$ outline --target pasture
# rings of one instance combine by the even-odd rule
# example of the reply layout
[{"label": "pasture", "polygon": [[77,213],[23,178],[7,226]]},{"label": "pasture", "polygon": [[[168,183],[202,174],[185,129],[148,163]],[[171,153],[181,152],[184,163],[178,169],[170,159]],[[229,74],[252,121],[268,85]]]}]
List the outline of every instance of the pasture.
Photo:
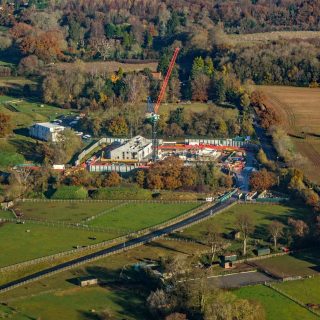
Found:
[{"label": "pasture", "polygon": [[[210,219],[190,227],[183,231],[179,236],[184,238],[196,240],[203,240],[208,230],[213,227],[217,227],[220,232],[227,238],[230,232],[237,229],[236,223],[237,215],[244,213],[249,214],[255,229],[251,236],[253,239],[257,239],[270,245],[270,236],[268,232],[268,226],[273,220],[277,220],[286,225],[288,217],[300,218],[310,212],[305,208],[293,207],[286,205],[269,205],[247,204],[238,204],[224,212]],[[242,243],[238,241],[231,241],[232,246],[228,250],[237,250],[241,248]]]},{"label": "pasture", "polygon": [[97,243],[114,238],[118,236],[117,232],[95,232],[82,229],[69,228],[65,227],[55,227],[32,223],[19,224],[13,223],[6,223],[0,226],[0,242],[4,244],[1,248],[0,267],[2,267],[13,264],[58,253],[64,251],[72,250],[78,246],[85,246]]},{"label": "pasture", "polygon": [[280,118],[281,126],[290,136],[297,152],[301,154],[305,159],[300,166],[304,171],[308,178],[318,183],[320,182],[320,173],[318,169],[320,162],[320,112],[319,108],[320,102],[320,88],[285,87],[283,86],[257,86],[256,88],[265,94],[265,105],[271,107],[276,111]]},{"label": "pasture", "polygon": [[254,262],[257,267],[262,269],[281,278],[283,277],[306,276],[319,275],[320,255],[319,250],[308,250],[282,256],[269,258]]},{"label": "pasture", "polygon": [[104,202],[88,201],[81,202],[75,201],[65,201],[61,202],[57,201],[41,201],[36,202],[19,202],[17,207],[24,215],[24,217],[34,219],[48,221],[57,221],[69,223],[81,222],[81,221],[119,205],[119,202],[114,202],[102,201]]},{"label": "pasture", "polygon": [[299,305],[272,289],[262,285],[258,285],[256,286],[244,287],[233,292],[240,298],[247,299],[261,303],[265,310],[267,320],[283,319],[298,320],[304,319],[305,320],[313,320],[318,319],[318,317]]},{"label": "pasture", "polygon": [[281,283],[273,284],[273,286],[279,289],[292,297],[293,297],[305,304],[320,304],[320,276],[315,276],[317,277],[306,279],[293,281],[289,281]]},{"label": "pasture", "polygon": [[[54,275],[50,277],[10,291],[0,295],[0,301],[7,303],[7,307],[0,310],[6,315],[10,315],[14,309],[17,319],[27,319],[40,317],[44,319],[79,320],[98,319],[96,314],[108,309],[112,315],[112,319],[139,319],[144,320],[151,319],[145,303],[149,288],[140,284],[130,285],[119,281],[119,275],[124,265],[131,265],[146,259],[156,260],[160,257],[176,256],[188,258],[199,250],[203,250],[203,246],[197,244],[168,241],[160,239],[149,244],[115,255]],[[105,284],[101,287],[81,288],[72,283],[72,279],[85,276],[95,276]]]},{"label": "pasture", "polygon": [[115,209],[115,210],[90,221],[88,226],[105,227],[117,229],[127,229],[130,231],[135,231],[157,225],[171,219],[183,214],[199,206],[199,203],[182,203],[178,204],[172,203],[138,203],[134,204],[132,203]]}]

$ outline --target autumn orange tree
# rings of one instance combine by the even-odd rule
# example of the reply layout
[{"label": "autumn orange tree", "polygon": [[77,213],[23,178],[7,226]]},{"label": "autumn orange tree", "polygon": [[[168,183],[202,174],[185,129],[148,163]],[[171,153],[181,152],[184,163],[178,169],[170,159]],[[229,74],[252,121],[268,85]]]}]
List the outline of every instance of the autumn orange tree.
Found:
[{"label": "autumn orange tree", "polygon": [[276,178],[275,174],[266,170],[267,169],[263,169],[259,171],[257,171],[252,173],[250,179],[250,185],[253,190],[260,192],[264,191],[269,189],[276,184]]},{"label": "autumn orange tree", "polygon": [[0,137],[4,137],[8,135],[11,131],[12,130],[11,119],[10,115],[8,115],[4,113],[0,113]]}]

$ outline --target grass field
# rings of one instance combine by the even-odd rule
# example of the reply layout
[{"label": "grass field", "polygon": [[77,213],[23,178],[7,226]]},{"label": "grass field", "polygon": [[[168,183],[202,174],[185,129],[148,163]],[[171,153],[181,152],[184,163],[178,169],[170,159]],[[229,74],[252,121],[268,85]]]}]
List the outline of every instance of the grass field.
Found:
[{"label": "grass field", "polygon": [[297,299],[305,304],[320,304],[320,276],[312,278],[301,280],[291,281],[280,283],[274,284],[273,286],[278,288],[289,295]]},{"label": "grass field", "polygon": [[267,107],[270,106],[277,112],[280,117],[282,127],[291,137],[297,151],[307,160],[305,164],[301,164],[301,169],[303,169],[308,177],[318,183],[320,183],[320,173],[317,169],[320,164],[320,112],[319,108],[320,102],[320,88],[314,88],[287,87],[281,86],[257,86],[256,88],[265,93],[266,98],[264,102]]},{"label": "grass field", "polygon": [[[265,205],[249,204],[245,205],[237,205],[219,215],[201,223],[195,225],[183,231],[183,233],[179,236],[199,240],[204,239],[206,233],[210,226],[218,226],[221,231],[225,234],[227,234],[236,229],[236,219],[238,214],[243,213],[247,213],[252,217],[252,221],[255,226],[255,230],[252,238],[261,239],[268,243],[270,237],[267,230],[267,227],[273,219],[278,220],[285,224],[289,216],[298,218],[310,212],[304,208],[297,208],[284,205]],[[241,248],[241,243],[238,241],[233,241],[233,245],[229,250],[235,250]]]},{"label": "grass field", "polygon": [[67,202],[46,202],[40,201],[38,202],[20,202],[17,207],[21,210],[26,218],[31,218],[35,219],[53,221],[70,222],[80,222],[85,219],[93,216],[106,210],[110,209],[115,206],[119,205],[119,202],[79,202],[73,201]]},{"label": "grass field", "polygon": [[10,96],[0,96],[0,112],[2,112],[10,115],[13,122],[14,128],[23,128],[27,127],[36,122],[43,122],[50,121],[61,115],[65,115],[70,113],[70,110],[63,109],[50,105],[39,102],[33,101],[28,101],[23,99],[17,98]]},{"label": "grass field", "polygon": [[260,43],[281,40],[290,40],[297,39],[304,40],[316,38],[320,36],[320,31],[274,31],[272,32],[267,32],[248,34],[234,34],[228,35],[229,40],[234,44],[241,45],[253,45],[257,43]]},{"label": "grass field", "polygon": [[0,220],[1,218],[4,219],[11,219],[15,218],[12,212],[10,211],[5,211],[0,209]]},{"label": "grass field", "polygon": [[[1,251],[0,262],[0,267],[64,251],[70,250],[77,246],[85,246],[96,243],[115,238],[130,232],[153,226],[182,214],[198,206],[198,203],[174,204],[160,204],[144,203],[142,204],[128,204],[104,215],[94,220],[90,221],[90,226],[110,229],[110,231],[100,232],[64,227],[60,225],[49,226],[28,222],[24,224],[6,223],[0,227],[0,242],[7,244]],[[111,208],[112,204],[104,202],[87,202],[71,203],[40,202],[36,203],[21,203],[20,205],[26,217],[41,219],[49,221],[79,222],[83,219],[104,211]],[[96,236],[95,240],[88,239]]]},{"label": "grass field", "polygon": [[[173,256],[190,257],[204,246],[196,244],[159,240],[129,251],[96,261],[84,266],[79,267],[13,290],[0,295],[0,301],[9,304],[5,307],[0,305],[0,310],[5,314],[12,314],[12,309],[16,310],[15,316],[9,319],[44,319],[79,320],[98,319],[92,311],[93,309],[98,313],[106,309],[112,312],[112,319],[118,320],[129,319],[149,320],[150,316],[145,303],[149,288],[142,286],[133,286],[119,282],[119,274],[124,265],[133,264],[145,259],[158,259],[165,256]],[[102,287],[80,288],[69,280],[82,276],[96,276],[106,284]]]},{"label": "grass field", "polygon": [[[152,71],[156,71],[158,63],[157,62],[135,63],[123,63],[115,61],[97,61],[95,62],[81,62],[81,66],[85,72],[91,73],[89,72],[108,73],[115,72],[122,68],[124,72],[140,71],[148,67]],[[79,64],[71,63],[56,63],[52,68],[57,68],[61,70],[71,69],[79,66]]]},{"label": "grass field", "polygon": [[165,204],[154,203],[141,203],[137,204],[130,204],[119,208],[114,211],[108,213],[89,222],[89,226],[104,227],[108,227],[118,229],[126,229],[134,231],[156,225],[185,213],[199,206],[198,203]]},{"label": "grass field", "polygon": [[299,305],[278,293],[270,288],[266,287],[262,285],[246,287],[233,291],[238,297],[254,301],[258,301],[264,308],[266,312],[267,320],[274,320],[278,319],[285,320],[313,320],[318,319],[318,317]]},{"label": "grass field", "polygon": [[304,251],[290,255],[287,255],[279,257],[275,257],[254,262],[257,266],[279,277],[304,276],[310,276],[319,274],[320,257],[320,251],[312,250],[307,250],[309,251]]},{"label": "grass field", "polygon": [[[0,227],[0,242],[7,244],[1,247],[0,266],[1,267],[53,254],[74,249],[77,246],[84,246],[104,241],[118,236],[117,232],[95,232],[78,229],[59,227],[54,227],[30,223],[22,224],[6,223]],[[97,238],[94,240],[88,239],[93,236]],[[26,231],[30,229],[30,233]]]}]

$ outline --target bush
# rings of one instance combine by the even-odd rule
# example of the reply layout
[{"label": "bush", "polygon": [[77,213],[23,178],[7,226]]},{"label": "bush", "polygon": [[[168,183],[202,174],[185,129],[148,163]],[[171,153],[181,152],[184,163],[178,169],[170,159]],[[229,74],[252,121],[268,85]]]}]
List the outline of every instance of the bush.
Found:
[{"label": "bush", "polygon": [[102,200],[148,200],[152,199],[152,192],[149,190],[144,189],[133,186],[131,187],[119,187],[101,188],[97,190],[93,191],[93,192],[91,196],[93,199]]},{"label": "bush", "polygon": [[88,196],[88,192],[84,187],[76,186],[62,186],[55,191],[51,198],[54,199],[86,199]]}]

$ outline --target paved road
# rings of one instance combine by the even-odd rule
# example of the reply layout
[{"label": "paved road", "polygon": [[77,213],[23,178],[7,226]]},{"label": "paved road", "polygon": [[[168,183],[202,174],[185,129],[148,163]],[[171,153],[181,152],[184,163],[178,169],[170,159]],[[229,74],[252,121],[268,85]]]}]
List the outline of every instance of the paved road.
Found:
[{"label": "paved road", "polygon": [[185,227],[204,218],[215,215],[219,211],[226,208],[237,200],[236,198],[232,198],[222,203],[218,203],[207,209],[193,216],[175,224],[139,237],[99,251],[58,265],[38,272],[19,279],[0,286],[0,292],[12,289],[17,286],[21,285],[26,282],[34,281],[44,276],[48,276],[52,274],[63,270],[69,268],[82,264],[91,260],[97,259],[111,254],[119,252],[124,249],[129,249],[152,241],[158,238],[168,234]]},{"label": "paved road", "polygon": [[257,135],[261,144],[261,146],[266,155],[269,160],[276,161],[277,159],[277,153],[272,143],[272,142],[271,138],[266,135],[266,131],[257,124],[255,124],[254,127]]}]

